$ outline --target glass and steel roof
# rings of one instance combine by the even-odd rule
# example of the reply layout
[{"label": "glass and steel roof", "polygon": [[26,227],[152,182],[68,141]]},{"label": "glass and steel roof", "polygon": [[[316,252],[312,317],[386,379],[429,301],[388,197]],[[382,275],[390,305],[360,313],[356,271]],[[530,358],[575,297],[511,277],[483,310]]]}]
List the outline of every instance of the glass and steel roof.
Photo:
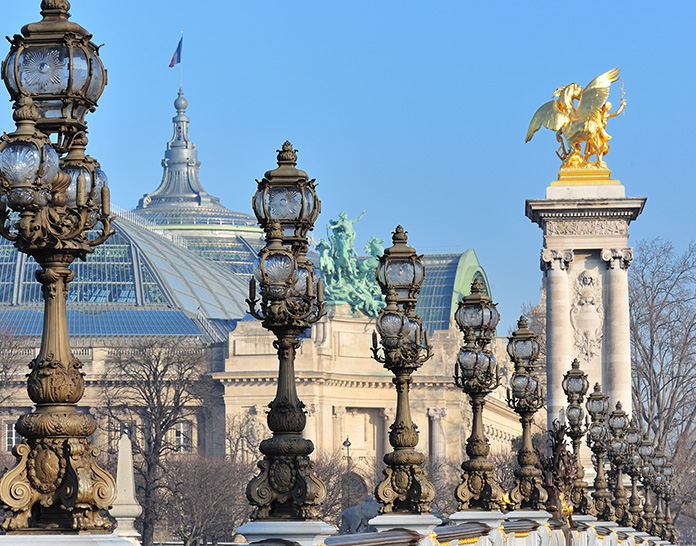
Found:
[{"label": "glass and steel roof", "polygon": [[416,311],[423,320],[431,334],[435,330],[443,330],[449,328],[459,301],[464,296],[470,294],[471,284],[476,277],[483,281],[485,293],[490,296],[489,284],[484,270],[480,265],[473,248],[463,253],[449,254],[425,254],[423,260],[425,267],[425,279],[419,295]]},{"label": "glass and steel roof", "polygon": [[[246,311],[245,299],[249,289],[243,280],[223,267],[202,258],[162,236],[118,216],[113,223],[116,234],[111,237],[83,262],[75,262],[72,266],[76,274],[68,292],[69,326],[71,334],[80,335],[196,334],[200,333],[201,323],[207,319],[221,319],[229,321],[242,318]],[[12,326],[17,333],[40,331],[39,319],[43,303],[39,284],[33,277],[38,266],[32,258],[18,252],[9,241],[2,239],[0,243],[0,322]]]}]

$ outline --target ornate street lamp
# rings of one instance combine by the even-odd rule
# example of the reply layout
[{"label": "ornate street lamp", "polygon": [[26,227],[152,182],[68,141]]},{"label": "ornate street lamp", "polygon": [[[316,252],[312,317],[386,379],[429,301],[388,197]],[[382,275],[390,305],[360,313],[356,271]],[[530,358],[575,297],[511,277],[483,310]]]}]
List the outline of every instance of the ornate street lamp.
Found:
[{"label": "ornate street lamp", "polygon": [[642,439],[640,430],[636,425],[635,419],[631,419],[628,429],[626,430],[625,439],[628,445],[628,461],[626,467],[626,471],[631,479],[631,495],[629,505],[629,509],[631,516],[631,526],[637,529],[641,524],[641,503],[638,491],[637,481],[640,476],[642,465],[642,459],[638,451]]},{"label": "ornate street lamp", "polygon": [[674,496],[674,469],[671,463],[667,463],[664,468],[664,473],[666,480],[664,495],[663,495],[665,506],[665,523],[662,537],[673,544],[675,544],[677,540],[677,535],[676,530],[671,512],[671,508],[670,503]]},{"label": "ornate street lamp", "polygon": [[601,386],[596,382],[593,393],[588,398],[586,405],[591,421],[588,431],[587,442],[594,455],[596,474],[592,496],[594,501],[595,514],[601,521],[614,521],[614,513],[605,473],[605,455],[609,445],[609,434],[607,422],[607,417],[609,409],[609,399],[607,395],[601,392]]},{"label": "ornate street lamp", "polygon": [[[418,443],[418,430],[411,417],[409,401],[409,391],[412,380],[411,376],[432,354],[426,330],[419,317],[415,314],[416,298],[424,277],[424,267],[421,258],[413,248],[407,246],[407,237],[402,227],[398,226],[393,234],[393,246],[384,251],[377,268],[377,279],[387,304],[381,311],[376,323],[377,331],[373,335],[373,357],[395,375],[394,382],[397,392],[397,404],[395,421],[390,428],[389,441],[395,451],[385,454],[385,479],[376,487],[375,496],[382,505],[380,513],[398,512],[423,514],[432,512],[431,503],[435,495],[434,487],[427,479],[424,468],[425,456],[414,449]],[[378,343],[377,332],[382,341]]]},{"label": "ornate street lamp", "polygon": [[2,77],[13,101],[17,102],[25,95],[32,99],[38,111],[37,128],[44,133],[57,135],[56,150],[62,154],[71,148],[75,137],[86,132],[85,115],[94,110],[107,82],[107,75],[99,56],[99,47],[91,41],[92,35],[78,24],[69,20],[70,3],[66,0],[42,0],[41,5],[43,19],[39,22],[28,24],[22,28],[22,35],[15,35],[11,41],[11,50],[2,65]]},{"label": "ornate street lamp", "polygon": [[459,510],[499,510],[501,506],[502,491],[493,474],[494,464],[487,459],[490,449],[489,442],[485,435],[482,416],[486,396],[500,385],[499,369],[495,358],[489,348],[490,338],[499,320],[499,315],[496,307],[491,298],[485,295],[481,281],[477,278],[471,285],[471,293],[460,301],[455,317],[458,326],[464,334],[466,344],[461,348],[455,367],[454,379],[456,385],[468,394],[473,416],[471,434],[467,441],[466,450],[469,460],[462,462],[462,481],[455,491],[456,498],[459,502]]},{"label": "ornate street lamp", "polygon": [[660,449],[656,449],[652,459],[652,464],[655,470],[655,474],[652,483],[656,498],[656,506],[655,517],[651,531],[651,535],[662,537],[664,533],[665,518],[663,508],[663,501],[666,485],[666,479],[664,471],[667,461],[663,451]]},{"label": "ornate street lamp", "polygon": [[[68,284],[75,276],[69,266],[76,258],[83,259],[111,235],[109,195],[106,179],[97,162],[84,154],[86,144],[84,114],[93,109],[105,83],[105,72],[89,34],[77,24],[68,21],[68,1],[46,0],[41,3],[43,20],[23,27],[23,36],[14,36],[9,56],[2,66],[2,75],[14,101],[15,131],[0,138],[0,235],[14,242],[18,250],[32,256],[42,268],[35,273],[44,297],[44,320],[39,354],[30,364],[27,389],[36,411],[20,417],[15,427],[25,440],[15,448],[16,466],[4,474],[0,483],[0,499],[10,514],[1,527],[9,532],[106,532],[112,525],[99,511],[109,508],[115,497],[115,480],[95,463],[99,450],[88,441],[97,426],[90,414],[76,411],[85,389],[83,366],[70,350],[66,311]],[[49,133],[58,133],[58,144],[50,144]]]},{"label": "ornate street lamp", "polygon": [[566,410],[567,432],[573,443],[573,451],[576,461],[576,478],[571,490],[570,501],[573,506],[573,513],[580,515],[590,515],[593,509],[592,500],[588,493],[588,486],[584,479],[584,471],[580,456],[581,442],[587,431],[585,412],[582,405],[589,386],[587,375],[580,368],[580,362],[575,358],[571,364],[571,369],[565,375],[562,382],[562,387],[567,397],[568,405]]},{"label": "ornate street lamp", "polygon": [[459,502],[458,510],[500,510],[501,506],[502,490],[493,473],[494,464],[486,458],[490,451],[489,442],[485,435],[482,416],[486,396],[499,386],[500,380],[498,366],[492,354],[488,354],[481,350],[477,343],[474,332],[470,329],[466,335],[466,343],[461,349],[455,367],[455,384],[469,395],[473,415],[471,436],[467,439],[466,452],[470,459],[462,463],[462,481],[455,491],[456,498]]},{"label": "ornate street lamp", "polygon": [[654,482],[655,470],[652,464],[652,460],[654,453],[654,445],[644,432],[643,438],[638,447],[638,452],[642,460],[641,478],[644,490],[644,503],[642,516],[636,528],[640,531],[651,533],[654,525],[655,516],[651,498],[651,489]]},{"label": "ornate street lamp", "polygon": [[626,435],[629,428],[629,420],[627,415],[622,409],[621,401],[616,403],[616,409],[609,415],[608,423],[611,433],[609,444],[608,456],[614,467],[616,476],[613,505],[615,510],[615,521],[620,525],[624,527],[628,527],[632,526],[632,517],[629,507],[626,491],[623,485],[623,470],[625,465],[629,462],[630,450]]},{"label": "ornate street lamp", "polygon": [[[258,464],[261,471],[247,486],[247,498],[255,508],[253,519],[319,519],[317,507],[326,497],[326,486],[315,474],[309,456],[315,448],[312,441],[301,436],[306,423],[304,405],[298,398],[295,381],[294,365],[296,350],[300,346],[299,335],[323,316],[323,290],[321,281],[306,259],[307,242],[306,238],[320,205],[314,189],[314,181],[308,181],[306,172],[295,169],[297,155],[287,140],[278,152],[278,169],[267,172],[252,202],[264,204],[261,208],[254,207],[258,220],[266,232],[266,245],[260,252],[255,264],[254,276],[251,280],[248,302],[251,314],[277,337],[274,345],[278,352],[279,370],[276,398],[269,404],[267,423],[274,436],[261,442],[260,449],[265,458]],[[288,203],[297,203],[299,198],[300,209],[292,208]],[[260,298],[260,308],[255,286],[258,281]],[[311,202],[312,208],[304,205]]]},{"label": "ornate street lamp", "polygon": [[522,445],[517,456],[519,467],[515,472],[516,484],[509,496],[516,510],[544,510],[549,496],[543,485],[542,473],[538,466],[538,457],[532,443],[531,427],[535,413],[543,406],[545,397],[543,388],[535,372],[535,362],[538,357],[540,348],[536,336],[528,327],[526,318],[522,316],[518,322],[518,329],[514,332],[508,343],[508,353],[512,359],[515,367],[507,394],[508,405],[519,415],[523,430]]}]

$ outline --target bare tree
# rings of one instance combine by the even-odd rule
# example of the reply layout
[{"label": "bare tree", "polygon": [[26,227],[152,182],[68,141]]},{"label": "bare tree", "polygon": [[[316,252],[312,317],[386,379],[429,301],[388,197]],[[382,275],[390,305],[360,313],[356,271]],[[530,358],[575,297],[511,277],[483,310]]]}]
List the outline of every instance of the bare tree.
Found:
[{"label": "bare tree", "polygon": [[250,512],[250,506],[245,497],[245,489],[254,472],[254,465],[248,462],[195,455],[185,455],[169,458],[166,463],[165,481],[167,489],[165,500],[167,507],[166,517],[170,531],[188,546],[210,540],[215,544],[220,540],[232,540],[235,534],[235,529],[248,519]]},{"label": "bare tree", "polygon": [[103,397],[110,424],[130,430],[134,449],[137,492],[143,511],[141,517],[143,546],[153,546],[155,526],[164,511],[163,495],[167,489],[164,472],[167,455],[194,449],[191,438],[187,438],[188,428],[196,414],[206,407],[206,398],[214,391],[213,380],[206,374],[206,356],[203,348],[188,346],[180,339],[147,339],[135,343],[131,348],[110,350],[106,363]]},{"label": "bare tree", "polygon": [[674,500],[675,511],[696,516],[692,495],[684,494],[696,487],[696,246],[692,243],[683,254],[676,253],[671,243],[658,239],[638,243],[634,261],[629,271],[631,347],[632,351],[634,412],[660,448],[664,449],[673,460],[676,473],[677,494]]},{"label": "bare tree", "polygon": [[20,389],[26,385],[25,377],[23,372],[27,369],[33,353],[28,347],[26,336],[15,335],[12,331],[0,326],[0,406],[4,407],[11,405],[12,399],[16,396]]},{"label": "bare tree", "polygon": [[259,458],[259,445],[263,439],[270,436],[270,432],[266,424],[262,409],[257,406],[253,406],[249,411],[228,415],[226,419],[225,438],[227,456],[234,462],[238,461],[242,462],[255,461]]}]

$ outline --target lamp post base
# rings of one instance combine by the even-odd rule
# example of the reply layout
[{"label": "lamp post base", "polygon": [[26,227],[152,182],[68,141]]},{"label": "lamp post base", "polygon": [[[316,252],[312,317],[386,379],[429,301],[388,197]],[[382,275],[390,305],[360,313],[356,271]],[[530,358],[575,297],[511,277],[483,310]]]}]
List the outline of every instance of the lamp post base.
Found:
[{"label": "lamp post base", "polygon": [[319,520],[294,521],[276,520],[255,520],[247,523],[237,528],[236,532],[244,536],[249,543],[258,542],[267,539],[282,539],[296,542],[302,546],[316,546],[337,532],[337,528]]}]

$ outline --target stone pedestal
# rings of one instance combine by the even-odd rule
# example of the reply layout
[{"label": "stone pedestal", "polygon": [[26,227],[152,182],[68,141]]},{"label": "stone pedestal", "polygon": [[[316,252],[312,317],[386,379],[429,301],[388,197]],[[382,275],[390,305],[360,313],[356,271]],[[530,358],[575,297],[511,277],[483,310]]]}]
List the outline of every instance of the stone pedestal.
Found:
[{"label": "stone pedestal", "polygon": [[543,229],[542,267],[547,301],[547,356],[548,428],[567,404],[561,385],[562,376],[570,367],[572,359],[578,358],[592,386],[597,381],[609,396],[612,409],[619,400],[627,412],[631,411],[631,370],[627,271],[633,256],[632,249],[627,247],[630,223],[642,212],[646,198],[627,198],[623,187],[618,180],[612,180],[608,169],[589,167],[578,169],[564,168],[546,190],[546,198],[526,200],[526,215]]},{"label": "stone pedestal", "polygon": [[505,521],[507,516],[499,511],[468,510],[470,511],[460,511],[451,515],[449,519],[455,524],[463,524],[472,522],[485,524],[492,529],[487,536],[479,537],[478,546],[502,546],[503,542],[503,536],[500,530],[501,524]]},{"label": "stone pedestal", "polygon": [[303,546],[316,546],[330,536],[336,534],[336,528],[322,521],[311,520],[303,521],[258,520],[249,522],[237,528],[236,532],[244,536],[249,543],[258,542],[265,539],[282,539],[296,542]]},{"label": "stone pedestal", "polygon": [[387,531],[391,529],[400,528],[408,529],[418,533],[424,538],[419,542],[419,546],[433,546],[437,543],[432,540],[431,535],[432,530],[443,522],[431,514],[382,514],[368,521],[368,523],[380,532]]},{"label": "stone pedestal", "polygon": [[132,543],[126,539],[113,534],[85,535],[25,534],[0,535],[0,545],[5,546],[132,546]]}]

